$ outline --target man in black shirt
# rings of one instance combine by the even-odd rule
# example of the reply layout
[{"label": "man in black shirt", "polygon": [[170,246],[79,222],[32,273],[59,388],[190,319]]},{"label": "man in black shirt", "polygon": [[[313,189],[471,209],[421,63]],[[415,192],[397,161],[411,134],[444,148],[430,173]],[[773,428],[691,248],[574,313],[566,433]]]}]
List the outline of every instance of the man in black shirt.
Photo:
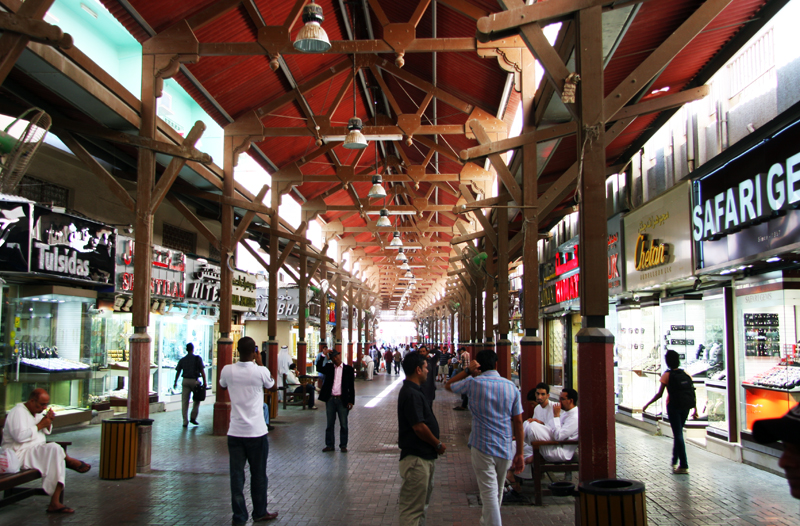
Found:
[{"label": "man in black shirt", "polygon": [[399,446],[401,451],[400,462],[400,472],[402,483],[399,499],[400,526],[414,526],[424,524],[426,509],[431,497],[436,457],[445,453],[446,447],[439,439],[439,427],[429,402],[420,387],[428,379],[428,359],[420,352],[412,352],[407,354],[402,363],[406,377],[398,397]]},{"label": "man in black shirt", "polygon": [[[200,356],[194,355],[194,347],[192,343],[187,343],[186,347],[187,355],[180,359],[176,367],[176,374],[173,389],[177,387],[177,381],[183,373],[182,390],[182,407],[183,427],[187,427],[189,422],[195,425],[199,425],[196,419],[199,411],[200,401],[194,399],[193,390],[198,384],[198,378],[202,377],[203,382],[202,385],[207,386],[204,364]],[[193,405],[190,419],[187,418],[190,394],[192,397]]]}]

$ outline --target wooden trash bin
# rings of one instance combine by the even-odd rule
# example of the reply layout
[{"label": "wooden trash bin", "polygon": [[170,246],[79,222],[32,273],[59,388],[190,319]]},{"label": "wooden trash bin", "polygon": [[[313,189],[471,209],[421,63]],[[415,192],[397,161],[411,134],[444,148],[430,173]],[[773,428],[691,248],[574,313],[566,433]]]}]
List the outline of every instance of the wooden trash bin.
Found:
[{"label": "wooden trash bin", "polygon": [[645,486],[643,482],[621,479],[604,479],[579,484],[578,490],[579,498],[580,526],[647,526],[647,519],[645,502]]},{"label": "wooden trash bin", "polygon": [[100,467],[99,478],[110,480],[129,479],[135,477],[137,469],[138,439],[137,427],[140,421],[136,419],[120,418],[110,418],[102,421],[101,436]]}]

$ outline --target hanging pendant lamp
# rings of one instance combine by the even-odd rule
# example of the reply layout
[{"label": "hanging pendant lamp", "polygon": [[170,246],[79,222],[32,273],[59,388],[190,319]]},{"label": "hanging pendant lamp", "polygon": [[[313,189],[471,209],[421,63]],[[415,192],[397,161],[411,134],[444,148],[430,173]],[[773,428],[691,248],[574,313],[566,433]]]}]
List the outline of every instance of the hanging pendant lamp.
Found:
[{"label": "hanging pendant lamp", "polygon": [[393,234],[393,238],[390,243],[390,246],[395,247],[402,247],[403,245],[402,239],[400,237],[400,232],[396,230]]},{"label": "hanging pendant lamp", "polygon": [[[368,198],[385,198],[387,195],[385,190],[382,185],[382,177],[379,175],[374,175],[372,178],[373,185],[368,194]],[[381,218],[378,222],[378,226],[392,226],[388,219],[388,210],[382,208],[381,213]],[[385,224],[381,224],[381,220],[386,217]],[[387,214],[384,217],[384,212]]]},{"label": "hanging pendant lamp", "polygon": [[388,227],[392,226],[390,221],[388,217],[388,210],[384,208],[380,210],[380,216],[377,222],[377,227]]},{"label": "hanging pendant lamp", "polygon": [[306,5],[303,9],[302,19],[304,25],[299,32],[293,45],[296,50],[308,53],[321,53],[326,52],[332,47],[325,30],[319,25],[324,19],[322,7],[316,4],[312,0],[310,4]]},{"label": "hanging pendant lamp", "polygon": [[404,262],[399,268],[403,270],[410,270],[410,267],[407,262]]},{"label": "hanging pendant lamp", "polygon": [[402,248],[400,248],[397,257],[396,255],[396,260],[403,262],[405,262],[407,261],[407,257],[404,253]]},{"label": "hanging pendant lamp", "polygon": [[349,131],[345,139],[343,146],[344,148],[349,149],[361,150],[366,148],[368,144],[366,138],[362,133],[363,125],[361,119],[356,116],[356,69],[355,56],[353,56],[353,112],[354,116],[348,121],[347,127]]}]

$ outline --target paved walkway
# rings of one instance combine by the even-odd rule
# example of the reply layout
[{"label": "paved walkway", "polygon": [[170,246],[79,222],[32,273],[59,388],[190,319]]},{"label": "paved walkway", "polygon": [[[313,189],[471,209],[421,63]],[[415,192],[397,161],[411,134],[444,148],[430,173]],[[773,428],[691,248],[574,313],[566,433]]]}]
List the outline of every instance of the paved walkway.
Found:
[{"label": "paved walkway", "polygon": [[[280,512],[276,523],[297,526],[345,526],[398,525],[397,499],[399,488],[396,412],[397,386],[376,403],[375,398],[398,378],[381,374],[372,382],[356,382],[357,406],[351,414],[349,452],[321,453],[325,423],[324,404],[319,411],[303,411],[296,406],[282,412],[270,435],[269,478],[269,510]],[[231,519],[226,438],[211,436],[212,405],[206,404],[201,408],[199,428],[182,429],[180,411],[154,414],[152,472],[124,481],[101,481],[97,475],[100,429],[98,425],[57,435],[59,439],[73,441],[69,453],[94,465],[87,475],[67,471],[66,504],[76,509],[75,516],[45,515],[46,497],[32,497],[0,510],[1,526],[32,526],[41,524],[122,525],[228,525]],[[694,447],[689,447],[690,476],[673,476],[668,468],[672,442],[620,424],[618,428],[618,476],[646,482],[649,525],[800,525],[800,503],[790,497],[786,480],[755,468],[732,462]],[[448,451],[437,463],[436,484],[427,525],[477,525],[480,517],[476,485],[466,445],[470,422],[470,413],[452,411],[457,397],[440,389],[434,406]],[[573,498],[544,497],[544,506],[503,506],[503,525],[574,525]],[[531,486],[522,489],[530,495]]]}]

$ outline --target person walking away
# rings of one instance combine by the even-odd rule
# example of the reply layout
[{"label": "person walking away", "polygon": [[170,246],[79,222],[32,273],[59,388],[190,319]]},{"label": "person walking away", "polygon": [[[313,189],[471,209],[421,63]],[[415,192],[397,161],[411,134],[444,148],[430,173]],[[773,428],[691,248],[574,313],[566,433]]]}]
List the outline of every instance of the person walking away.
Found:
[{"label": "person walking away", "polygon": [[391,374],[392,365],[393,361],[393,354],[391,350],[387,348],[387,349],[384,354],[385,366],[387,375]]},{"label": "person walking away", "polygon": [[[182,373],[183,375],[181,399],[182,407],[183,428],[188,427],[189,421],[194,425],[199,425],[197,419],[201,402],[194,398],[193,391],[198,384],[198,378],[202,377],[203,382],[202,385],[207,386],[204,364],[201,357],[194,354],[194,345],[187,342],[186,347],[187,355],[180,359],[176,367],[176,374],[174,382],[173,389],[177,387],[177,383]],[[190,418],[187,418],[190,394],[191,395],[193,404]]]},{"label": "person walking away", "polygon": [[697,418],[696,398],[694,386],[691,377],[680,368],[680,359],[678,353],[673,350],[668,350],[665,355],[665,361],[669,370],[662,375],[658,392],[642,409],[642,413],[652,404],[663,396],[664,389],[668,391],[667,404],[667,414],[674,437],[673,441],[672,468],[674,474],[685,474],[689,473],[683,429],[690,412],[693,410],[693,418]]},{"label": "person walking away", "polygon": [[255,341],[249,337],[242,337],[237,344],[240,362],[226,365],[220,373],[219,382],[220,388],[228,390],[231,406],[230,422],[227,434],[229,461],[231,500],[233,513],[232,522],[233,526],[242,526],[248,521],[248,513],[244,496],[245,464],[249,464],[250,474],[251,495],[253,506],[253,522],[269,521],[278,517],[277,512],[269,513],[267,509],[267,465],[269,449],[268,430],[263,411],[264,389],[274,389],[276,385],[268,369],[257,365]]},{"label": "person walking away", "polygon": [[395,374],[399,374],[400,366],[402,359],[402,354],[399,349],[396,349],[393,356],[394,362],[394,372]]},{"label": "person walking away", "polygon": [[372,381],[374,372],[374,363],[372,357],[368,353],[364,353],[363,362],[365,366],[365,379],[368,381]]},{"label": "person walking away", "polygon": [[[428,376],[421,385],[422,390],[431,407],[435,398],[436,385],[435,380],[435,372],[438,365],[441,354],[437,347],[432,353],[429,353],[426,345],[420,345],[415,352],[417,353],[424,357],[427,363]],[[414,352],[410,352],[405,356],[407,357],[414,353]]]},{"label": "person walking away", "polygon": [[[497,356],[493,350],[485,349],[478,353],[467,369],[462,371],[447,382],[444,389],[455,393],[468,395],[471,401],[470,408],[473,420],[468,445],[471,450],[471,463],[477,479],[482,503],[482,514],[480,525],[485,526],[498,526],[502,524],[500,509],[506,472],[511,469],[518,474],[524,469],[522,410],[519,391],[514,383],[500,376],[496,370]],[[512,438],[517,442],[512,453]]]},{"label": "person walking away", "polygon": [[400,448],[400,473],[402,480],[399,499],[399,512],[400,526],[424,526],[427,508],[432,494],[436,458],[446,452],[446,447],[439,439],[439,426],[431,407],[420,386],[429,378],[428,361],[421,352],[408,354],[402,362],[403,369],[406,377],[399,393],[397,405],[398,421],[398,444]]},{"label": "person walking away", "polygon": [[784,469],[792,497],[800,500],[800,405],[796,405],[786,414],[782,418],[757,420],[753,426],[753,436],[758,443],[769,444],[779,441],[783,441],[783,453],[778,462],[779,467]]},{"label": "person walking away", "polygon": [[81,473],[89,472],[91,466],[84,462],[68,456],[58,443],[46,443],[46,436],[52,433],[52,424],[56,414],[48,408],[50,397],[46,390],[37,387],[30,394],[26,402],[17,404],[8,412],[3,429],[2,449],[13,451],[22,469],[34,469],[40,472],[42,479],[42,489],[50,498],[50,503],[45,512],[53,514],[73,514],[74,510],[64,505],[61,500],[65,483],[65,467]]},{"label": "person walking away", "polygon": [[325,448],[321,451],[326,452],[335,451],[335,441],[334,428],[337,415],[339,419],[340,429],[340,450],[346,454],[348,442],[348,416],[355,403],[354,380],[354,369],[349,365],[343,364],[341,354],[334,349],[329,355],[332,361],[324,367],[325,381],[318,399],[326,403],[326,409],[327,425],[325,435]]},{"label": "person walking away", "polygon": [[[459,350],[460,355],[458,359],[458,367],[460,371],[466,370],[469,368],[470,358],[470,353],[464,347]],[[468,404],[469,400],[467,394],[461,394],[461,406],[455,406],[453,409],[457,411],[466,411],[468,408]]]}]

